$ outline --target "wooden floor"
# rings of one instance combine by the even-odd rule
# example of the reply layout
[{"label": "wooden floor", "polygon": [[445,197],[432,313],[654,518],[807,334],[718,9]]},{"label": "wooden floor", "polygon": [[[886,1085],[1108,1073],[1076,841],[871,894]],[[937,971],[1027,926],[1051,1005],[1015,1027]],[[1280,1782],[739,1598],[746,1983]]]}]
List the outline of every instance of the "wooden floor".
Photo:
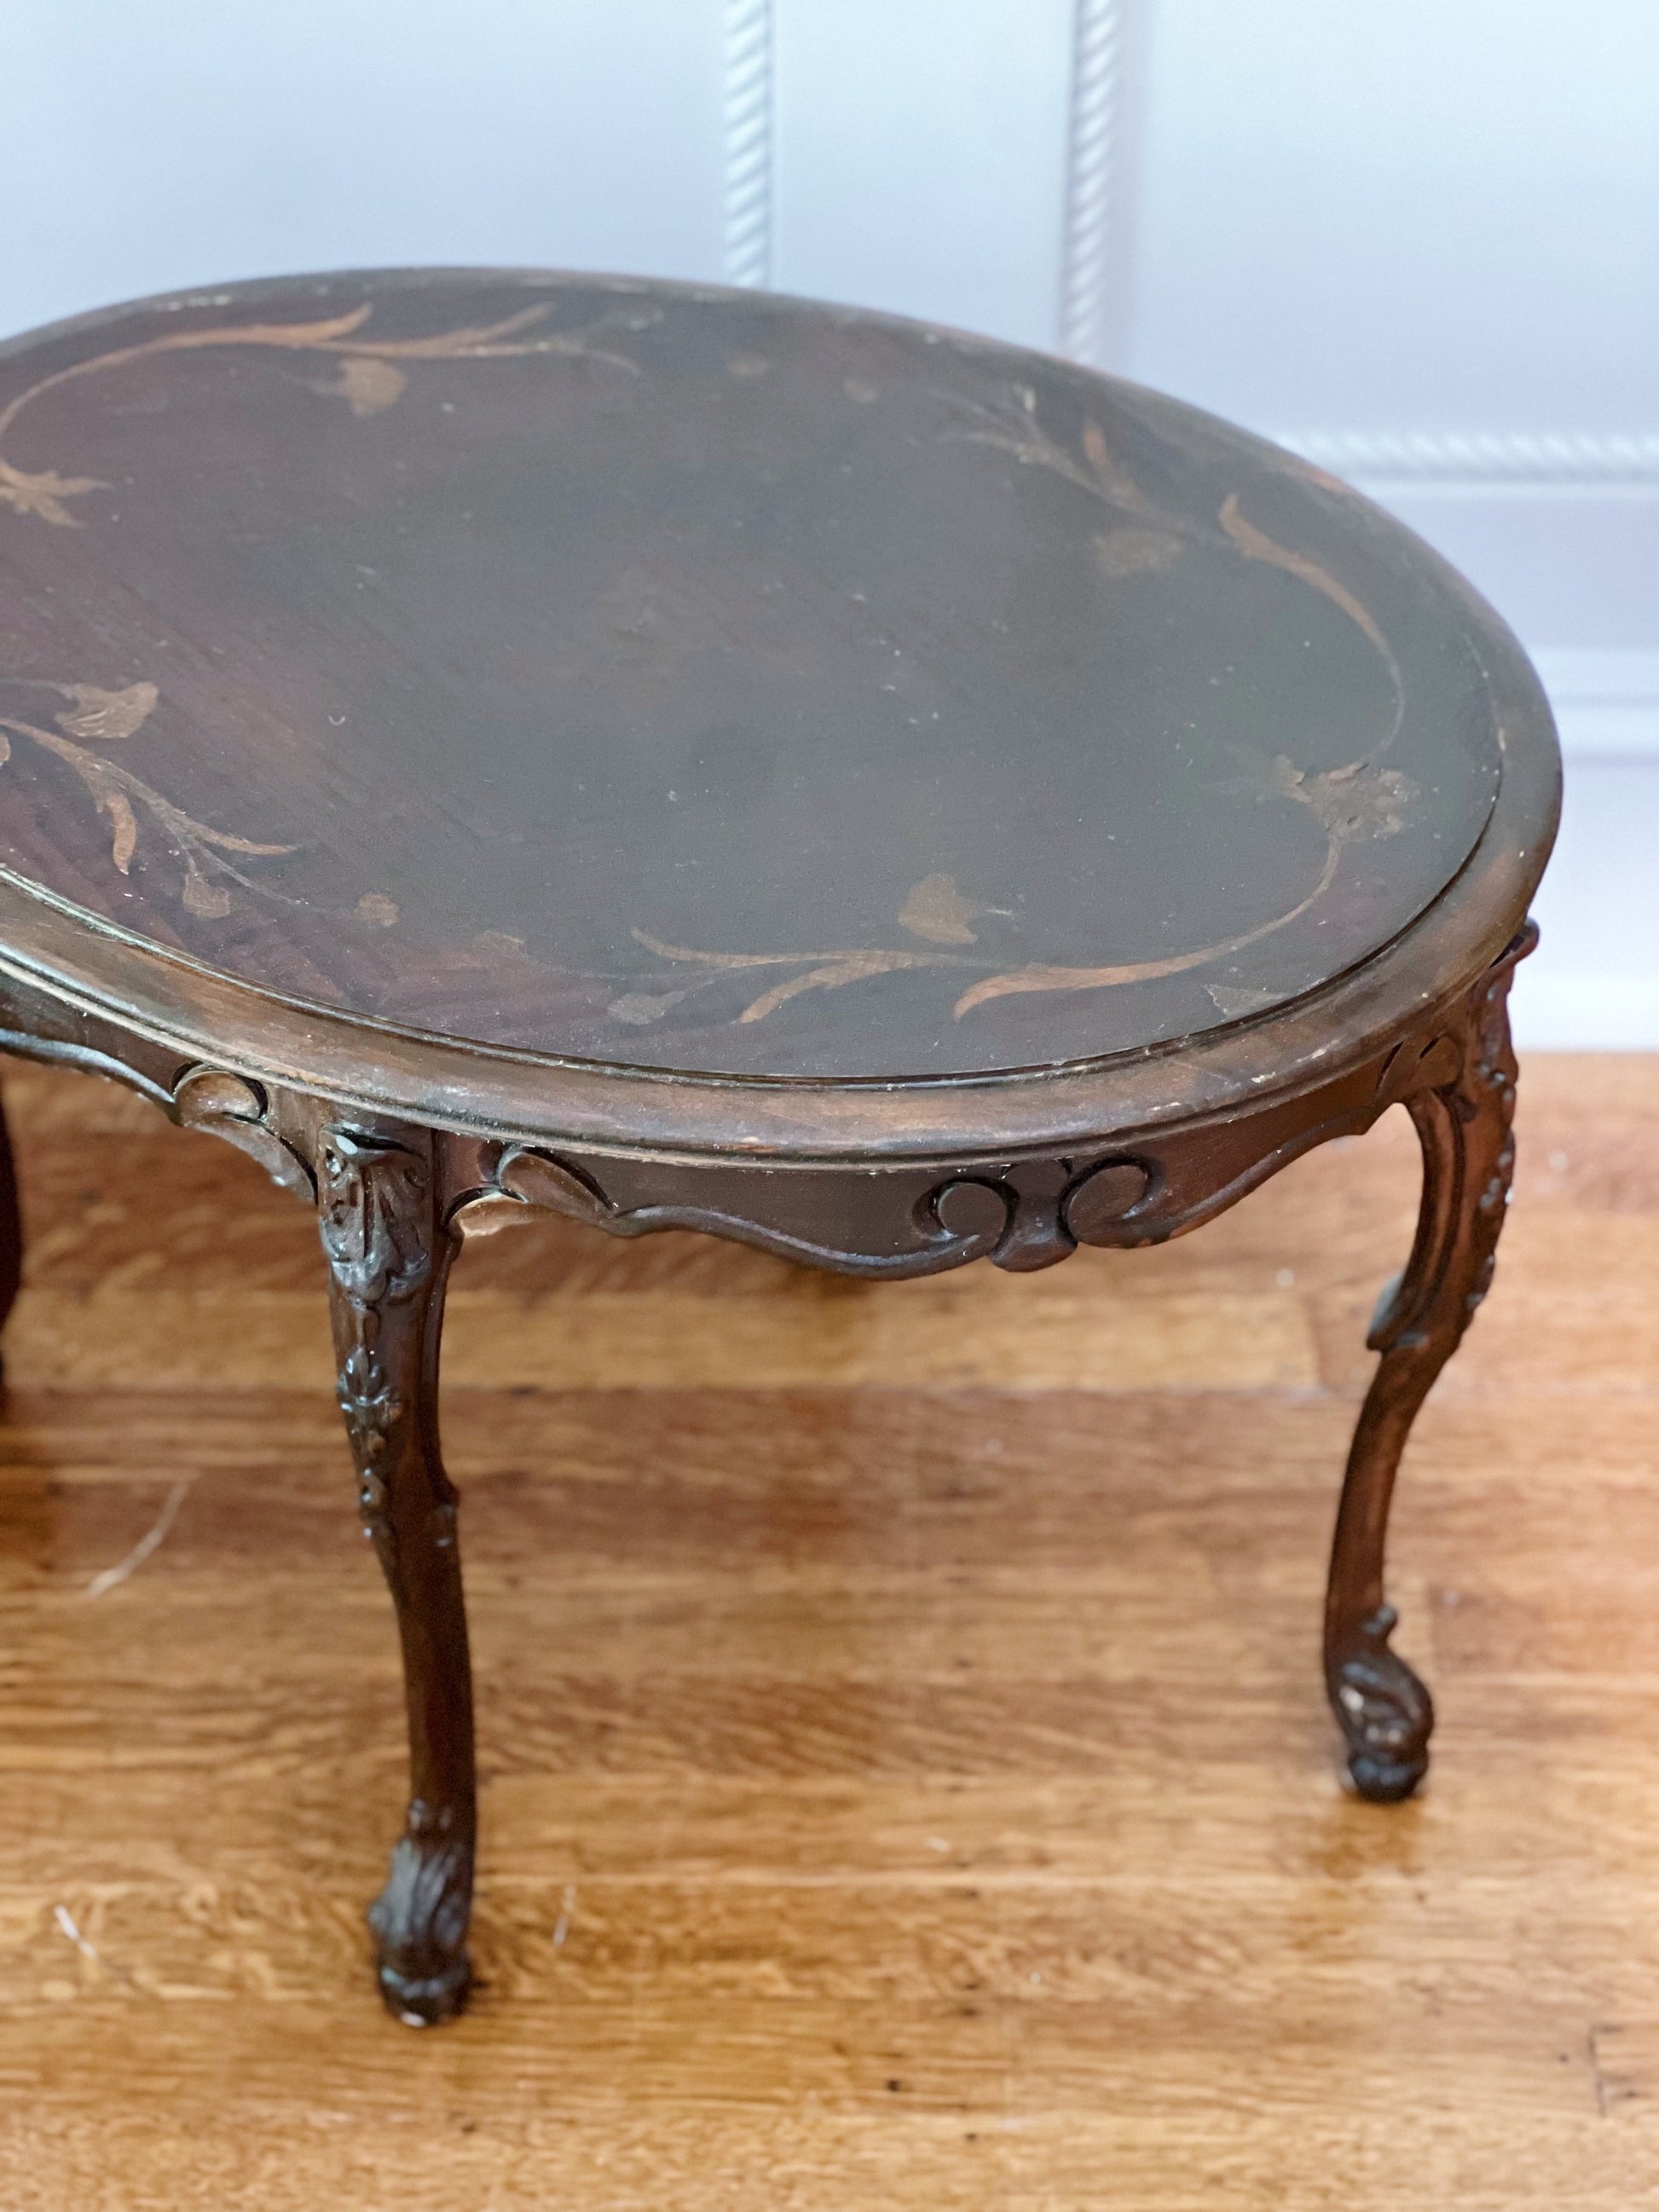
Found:
[{"label": "wooden floor", "polygon": [[476,2009],[457,2027],[415,2035],[380,2013],[360,1920],[400,1810],[400,1704],[387,1602],[354,1519],[312,1224],[239,1155],[85,1077],[8,1073],[31,1244],[0,1449],[0,2203],[6,2212],[466,2207],[469,2212],[864,2212],[864,2208],[1382,2212],[1629,2212],[1659,2190],[1659,1061],[1534,1060],[1523,1074],[1518,1192],[1492,1297],[1418,1427],[1395,1527],[1401,1643],[1431,1678],[1442,1718],[1424,1797],[1387,1810],[1343,1796],[1316,1668],[1322,1562],[1371,1304],[1409,1241],[1415,1152],[1405,1121],[1309,1159],[1220,1223],[1163,1252],[1083,1255],[1047,1275],[860,1287],[679,1236],[626,1245],[556,1221],[468,1248],[451,1303],[445,1426],[464,1507],[485,1780]]}]

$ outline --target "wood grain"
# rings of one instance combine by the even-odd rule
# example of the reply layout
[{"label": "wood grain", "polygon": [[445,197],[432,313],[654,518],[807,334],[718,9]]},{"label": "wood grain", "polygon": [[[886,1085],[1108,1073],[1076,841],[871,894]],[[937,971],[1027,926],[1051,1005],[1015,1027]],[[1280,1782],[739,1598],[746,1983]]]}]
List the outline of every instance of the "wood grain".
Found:
[{"label": "wood grain", "polygon": [[[446,1453],[462,1493],[478,1680],[483,1825],[475,2011],[426,2039],[380,2016],[361,1920],[403,1784],[396,1646],[330,1395],[324,1273],[311,1220],[246,1162],[89,1079],[7,1069],[30,1247],[0,1447],[0,2158],[6,2212],[447,2207],[1103,2207],[1627,2212],[1659,2173],[1659,1062],[1533,1059],[1522,1077],[1517,1194],[1493,1292],[1409,1449],[1394,1546],[1402,1645],[1425,1664],[1442,1717],[1425,1796],[1385,1811],[1341,1793],[1313,1632],[1337,1480],[1367,1359],[1362,1325],[1411,1236],[1416,1144],[1402,1116],[1312,1156],[1197,1237],[1145,1254],[1084,1253],[1049,1277],[828,1285],[758,1254],[678,1236],[622,1244],[552,1219],[468,1248],[452,1297]],[[166,1539],[122,1581],[91,1595],[183,1486]]]},{"label": "wood grain", "polygon": [[[1084,1062],[1214,1036],[1243,1013],[1290,1008],[1411,932],[1468,864],[1480,878],[1506,847],[1535,881],[1554,817],[1554,738],[1516,647],[1413,540],[1227,426],[1077,365],[928,326],[766,294],[526,270],[398,270],[270,280],[131,306],[11,343],[1,360],[0,850],[17,878],[258,994],[550,1060],[678,1073],[894,1083]],[[1490,885],[1482,921],[1517,926],[1530,884]],[[839,1133],[895,1102],[842,1095]],[[1496,947],[1428,980],[1468,981]],[[1248,702],[1232,686],[1249,641]]]}]

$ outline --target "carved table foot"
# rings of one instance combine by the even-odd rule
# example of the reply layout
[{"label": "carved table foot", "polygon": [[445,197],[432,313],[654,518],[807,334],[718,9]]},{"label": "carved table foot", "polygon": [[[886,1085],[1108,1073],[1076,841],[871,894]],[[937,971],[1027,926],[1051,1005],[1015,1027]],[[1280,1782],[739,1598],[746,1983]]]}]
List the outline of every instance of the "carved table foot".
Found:
[{"label": "carved table foot", "polygon": [[379,1983],[387,2008],[407,2025],[431,2025],[458,2014],[465,2005],[471,1981],[471,1964],[465,1944],[473,1882],[474,1841],[469,1818],[465,1836],[458,1832],[456,1808],[437,1812],[416,1797],[410,1805],[404,1833],[394,1848],[388,1881],[367,1916],[376,1942]]},{"label": "carved table foot", "polygon": [[1359,1795],[1382,1802],[1409,1796],[1426,1771],[1434,1710],[1427,1689],[1388,1642],[1397,1616],[1384,1597],[1383,1569],[1388,1516],[1397,1467],[1413,1421],[1490,1285],[1512,1177],[1516,1066],[1510,1039],[1506,1002],[1515,966],[1537,940],[1530,924],[1474,988],[1458,1016],[1421,1055],[1425,1085],[1405,1100],[1421,1142],[1425,1175],[1419,1224],[1410,1261],[1374,1322],[1368,1342],[1383,1354],[1362,1409],[1350,1454],[1334,1535],[1326,1613],[1324,1658],[1328,1694],[1346,1742],[1350,1774]]},{"label": "carved table foot", "polygon": [[457,1498],[441,1463],[436,1419],[437,1367],[444,1285],[453,1244],[441,1224],[430,1139],[422,1131],[327,1127],[319,1145],[319,1218],[330,1266],[339,1397],[358,1473],[362,1515],[392,1595],[403,1650],[410,1746],[411,1801],[386,1887],[370,1911],[382,1993],[391,2011],[410,2025],[428,2025],[458,2013],[465,2002],[471,1972],[465,1942],[472,1890],[476,1820],[471,1674],[456,1527]]},{"label": "carved table foot", "polygon": [[1346,1739],[1350,1774],[1358,1794],[1375,1802],[1400,1802],[1413,1793],[1428,1766],[1428,1742],[1433,1724],[1433,1705],[1426,1686],[1388,1643],[1398,1616],[1386,1602],[1358,1622],[1346,1622],[1328,1636],[1326,1662],[1328,1693]]}]

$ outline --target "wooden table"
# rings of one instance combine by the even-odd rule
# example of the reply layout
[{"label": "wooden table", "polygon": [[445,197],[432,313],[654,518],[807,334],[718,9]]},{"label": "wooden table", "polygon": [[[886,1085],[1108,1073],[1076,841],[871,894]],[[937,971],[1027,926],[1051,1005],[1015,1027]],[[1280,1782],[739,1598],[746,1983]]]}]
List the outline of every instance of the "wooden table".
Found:
[{"label": "wooden table", "polygon": [[[413,1796],[373,1923],[387,2003],[422,2023],[464,2003],[476,1826],[471,1686],[453,1491],[439,1458],[436,1389],[445,1277],[460,1237],[550,1208],[619,1236],[695,1227],[849,1274],[902,1278],[985,1259],[1026,1272],[1090,1245],[1155,1243],[1202,1223],[1311,1146],[1407,1106],[1425,1162],[1419,1234],[1370,1337],[1382,1355],[1355,1435],[1339,1511],[1325,1626],[1326,1685],[1363,1795],[1404,1797],[1426,1769],[1429,1694],[1391,1647],[1382,1570],[1389,1492],[1410,1422],[1488,1285],[1510,1179],[1515,1075],[1504,1002],[1559,807],[1559,755],[1538,684],[1504,625],[1423,544],[1336,482],[1194,410],[1036,355],[895,319],[705,288],[521,273],[395,272],[238,285],[82,318],[0,349],[0,1046],[104,1072],[248,1152],[318,1211],[363,1520],[394,1595],[408,1686]],[[16,1287],[18,1241],[8,1161],[1,1189],[0,1306]]]}]

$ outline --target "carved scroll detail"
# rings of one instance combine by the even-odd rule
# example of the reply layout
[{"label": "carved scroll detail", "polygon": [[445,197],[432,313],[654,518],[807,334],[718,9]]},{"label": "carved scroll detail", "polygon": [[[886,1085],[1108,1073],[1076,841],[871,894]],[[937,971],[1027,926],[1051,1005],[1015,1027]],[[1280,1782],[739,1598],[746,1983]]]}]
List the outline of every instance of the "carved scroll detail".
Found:
[{"label": "carved scroll detail", "polygon": [[[754,1206],[688,1202],[618,1203],[599,1185],[594,1170],[524,1146],[507,1146],[460,1201],[455,1224],[468,1234],[488,1233],[542,1209],[629,1238],[674,1228],[727,1237],[808,1265],[870,1279],[896,1279],[945,1272],[983,1257],[1012,1272],[1030,1272],[1063,1260],[1083,1243],[1131,1242],[1144,1201],[1162,1185],[1153,1164],[1118,1156],[1080,1163],[1068,1158],[1040,1158],[963,1168],[934,1182],[904,1184],[900,1177],[860,1179],[853,1188],[860,1204],[835,1209],[843,1240],[835,1244],[793,1232],[767,1216],[775,1201],[775,1175],[763,1176],[754,1192]],[[696,1192],[697,1176],[687,1181],[670,1171],[665,1188]],[[867,1225],[867,1244],[857,1233]]]},{"label": "carved scroll detail", "polygon": [[1333,1705],[1347,1743],[1350,1772],[1358,1793],[1376,1802],[1395,1802],[1410,1795],[1426,1770],[1435,1712],[1427,1686],[1389,1644],[1399,1616],[1386,1602],[1347,1628],[1340,1662],[1328,1679]]},{"label": "carved scroll detail", "polygon": [[[809,1266],[868,1279],[900,1279],[941,1272],[994,1254],[1006,1229],[1012,1195],[982,1182],[957,1177],[917,1195],[908,1224],[915,1242],[891,1249],[891,1214],[879,1207],[872,1249],[816,1241],[768,1222],[760,1206],[753,1214],[709,1203],[655,1202],[630,1206],[618,1205],[599,1184],[591,1171],[531,1147],[506,1147],[493,1171],[460,1201],[453,1224],[465,1234],[490,1231],[544,1210],[628,1238],[672,1230],[686,1230],[724,1237]],[[935,1203],[960,1192],[984,1194],[951,1204]]]},{"label": "carved scroll detail", "polygon": [[270,1098],[262,1084],[232,1072],[208,1067],[198,1067],[188,1070],[176,1083],[170,1102],[171,1111],[183,1126],[208,1132],[228,1141],[256,1160],[278,1185],[310,1199],[314,1187],[310,1168],[276,1128]]},{"label": "carved scroll detail", "polygon": [[320,1234],[336,1283],[355,1304],[367,1308],[411,1296],[429,1276],[434,1262],[429,1230],[422,1215],[430,1207],[428,1162],[393,1142],[336,1127],[325,1131],[321,1148],[319,1200]]},{"label": "carved scroll detail", "polygon": [[[470,1971],[465,1947],[472,1892],[475,1849],[471,1808],[433,1807],[417,1796],[409,1805],[405,1832],[394,1846],[387,1882],[368,1912],[369,1924],[381,1952],[380,1980],[389,2006],[407,2025],[422,2025],[448,2016],[464,2002]],[[459,1960],[462,1975],[457,1986],[454,1962]]]}]

